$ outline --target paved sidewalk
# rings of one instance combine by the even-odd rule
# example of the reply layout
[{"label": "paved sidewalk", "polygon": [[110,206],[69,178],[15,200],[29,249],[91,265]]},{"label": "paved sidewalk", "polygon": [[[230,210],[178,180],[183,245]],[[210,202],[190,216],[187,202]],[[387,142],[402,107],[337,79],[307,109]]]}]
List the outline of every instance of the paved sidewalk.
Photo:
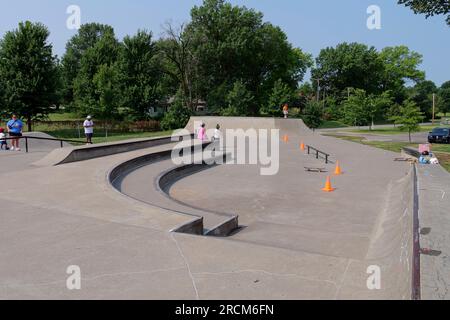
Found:
[{"label": "paved sidewalk", "polygon": [[422,231],[421,240],[421,249],[427,248],[434,250],[431,255],[421,255],[421,269],[422,299],[429,300],[450,300],[450,174],[440,166],[419,166],[418,174],[419,178],[419,192],[420,224]]}]

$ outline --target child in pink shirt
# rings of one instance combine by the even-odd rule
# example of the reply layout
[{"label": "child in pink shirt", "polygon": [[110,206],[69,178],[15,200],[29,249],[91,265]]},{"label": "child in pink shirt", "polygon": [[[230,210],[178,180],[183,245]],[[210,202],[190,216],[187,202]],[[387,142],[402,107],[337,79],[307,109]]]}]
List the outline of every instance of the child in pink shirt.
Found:
[{"label": "child in pink shirt", "polygon": [[202,141],[205,141],[206,139],[206,131],[205,124],[202,124],[202,125],[198,132],[198,136],[197,138]]}]

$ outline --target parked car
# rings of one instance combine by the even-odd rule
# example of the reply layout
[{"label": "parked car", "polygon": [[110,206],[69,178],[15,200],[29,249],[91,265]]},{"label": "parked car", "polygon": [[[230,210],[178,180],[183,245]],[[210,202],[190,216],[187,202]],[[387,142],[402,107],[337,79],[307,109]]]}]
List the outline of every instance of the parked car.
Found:
[{"label": "parked car", "polygon": [[428,142],[431,143],[450,143],[450,128],[444,128],[440,127],[442,128],[437,128],[433,129],[433,131],[429,133],[428,138]]}]

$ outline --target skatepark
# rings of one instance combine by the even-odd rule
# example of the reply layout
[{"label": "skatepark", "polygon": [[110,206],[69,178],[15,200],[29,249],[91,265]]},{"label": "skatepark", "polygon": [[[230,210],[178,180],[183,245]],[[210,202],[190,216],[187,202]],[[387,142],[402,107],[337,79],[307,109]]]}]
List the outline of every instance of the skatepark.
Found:
[{"label": "skatepark", "polygon": [[[420,258],[418,254],[418,202],[427,203],[418,192],[416,167],[408,162],[395,161],[399,154],[314,133],[299,120],[264,118],[236,118],[203,117],[191,119],[184,130],[192,134],[198,121],[204,122],[208,129],[220,124],[223,131],[230,129],[279,130],[279,171],[273,175],[261,175],[261,165],[224,163],[217,165],[174,165],[171,156],[174,149],[203,150],[207,145],[184,134],[171,138],[144,139],[91,146],[57,148],[49,145],[33,153],[8,156],[8,170],[3,166],[0,177],[7,185],[0,194],[4,207],[0,229],[0,299],[412,299],[420,288]],[[82,273],[82,290],[69,291],[66,287],[66,268],[71,265],[79,265]],[[369,269],[374,266],[381,270],[381,288],[368,289]],[[300,149],[300,143],[329,154],[329,161]],[[428,272],[423,279],[434,282],[433,272],[440,272],[438,265],[425,261]],[[335,192],[322,191],[328,177]],[[423,217],[429,226],[440,223],[434,218]],[[342,167],[342,175],[333,175],[337,164]],[[321,168],[319,172],[308,171],[304,168]],[[432,174],[419,171],[419,176]],[[225,146],[225,154],[231,151]]]}]

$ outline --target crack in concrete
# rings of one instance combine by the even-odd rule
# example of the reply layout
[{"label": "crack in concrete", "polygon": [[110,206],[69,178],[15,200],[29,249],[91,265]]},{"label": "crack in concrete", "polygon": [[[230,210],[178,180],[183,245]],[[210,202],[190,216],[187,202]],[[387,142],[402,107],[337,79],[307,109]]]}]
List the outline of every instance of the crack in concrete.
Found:
[{"label": "crack in concrete", "polygon": [[170,234],[171,239],[173,240],[180,254],[180,255],[184,261],[185,264],[190,278],[192,282],[193,288],[195,292],[196,298],[196,300],[200,300],[199,295],[199,294],[195,281],[195,279],[191,271],[189,263],[186,257],[183,253],[180,247],[178,242],[175,238],[173,234]]},{"label": "crack in concrete", "polygon": [[[134,271],[126,272],[128,271],[113,273],[109,273],[101,274],[91,277],[87,277],[85,278],[81,277],[81,283],[86,282],[93,281],[101,278],[108,277],[126,276],[133,275],[140,275],[160,273],[167,272],[183,270],[186,268],[184,267],[178,267],[176,268],[158,269],[146,271],[138,271],[132,272]],[[55,281],[38,283],[18,284],[4,284],[0,285],[0,287],[9,288],[37,287],[44,286],[54,285],[59,284],[65,284],[67,280],[59,280]]]},{"label": "crack in concrete", "polygon": [[316,282],[323,282],[328,283],[334,285],[336,289],[338,287],[337,286],[336,282],[329,280],[323,280],[306,277],[296,274],[291,274],[273,273],[265,270],[253,269],[245,269],[241,270],[220,272],[215,273],[213,272],[204,272],[194,273],[192,274],[196,276],[207,275],[215,276],[218,275],[227,275],[231,274],[248,273],[260,273],[271,276],[280,277],[294,277],[305,280]]},{"label": "crack in concrete", "polygon": [[334,300],[337,300],[343,285],[345,280],[346,276],[347,273],[351,263],[351,259],[349,259],[345,270],[339,285],[337,287],[336,294],[335,292]]}]

